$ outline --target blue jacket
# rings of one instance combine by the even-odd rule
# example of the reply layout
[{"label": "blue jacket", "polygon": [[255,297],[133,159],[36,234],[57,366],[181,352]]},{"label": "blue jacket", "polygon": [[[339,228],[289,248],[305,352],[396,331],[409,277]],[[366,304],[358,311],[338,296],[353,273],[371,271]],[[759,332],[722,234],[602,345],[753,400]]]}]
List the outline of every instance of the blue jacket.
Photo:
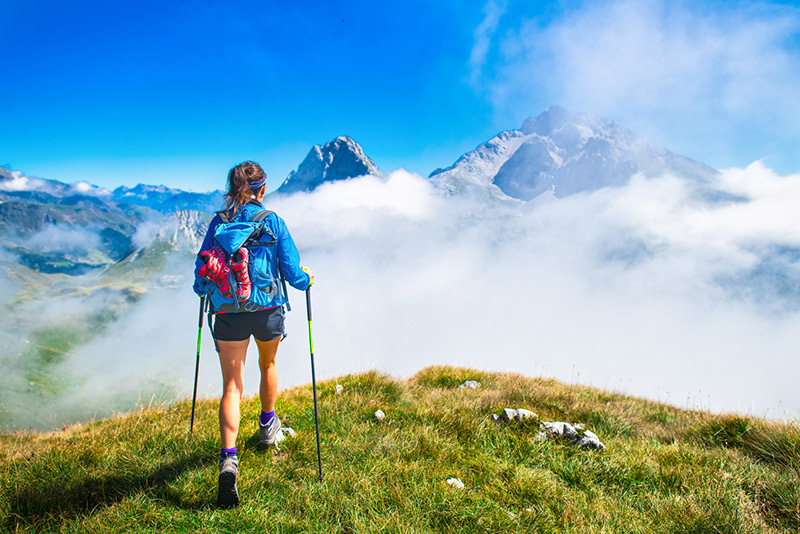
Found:
[{"label": "blue jacket", "polygon": [[[296,289],[303,291],[308,288],[310,281],[310,276],[301,269],[299,254],[295,244],[283,219],[274,213],[267,216],[264,220],[278,241],[275,246],[267,247],[267,252],[272,270],[273,277],[278,281],[281,272],[289,284]],[[206,295],[214,286],[213,282],[198,275],[198,270],[204,265],[198,255],[195,266],[195,278],[193,286],[195,293],[201,296]],[[262,204],[253,200],[241,209],[233,218],[233,222],[244,222],[249,221],[253,214],[264,209]],[[223,221],[217,213],[211,221],[198,254],[213,247],[214,230]],[[280,306],[286,303],[286,299],[281,290],[265,308]]]}]

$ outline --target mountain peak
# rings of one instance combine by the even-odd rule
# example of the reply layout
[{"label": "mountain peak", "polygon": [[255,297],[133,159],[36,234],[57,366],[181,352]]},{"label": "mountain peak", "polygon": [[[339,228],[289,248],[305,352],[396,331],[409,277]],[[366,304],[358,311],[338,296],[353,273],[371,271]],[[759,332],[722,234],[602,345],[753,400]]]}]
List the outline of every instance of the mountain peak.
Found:
[{"label": "mountain peak", "polygon": [[526,201],[549,191],[559,196],[623,185],[636,173],[651,177],[671,173],[702,182],[706,181],[718,171],[659,146],[609,119],[593,114],[572,112],[560,106],[551,106],[536,117],[525,120],[520,130],[505,131],[460,158],[450,168],[435,171],[432,177],[436,183],[453,193],[476,188],[490,189],[496,193],[496,188],[511,197]]},{"label": "mountain peak", "polygon": [[365,175],[377,175],[381,173],[372,160],[364,153],[363,149],[358,143],[348,136],[339,136],[324,145],[317,145],[313,146],[304,160],[299,166],[297,170],[292,172],[278,189],[277,193],[292,193],[302,191],[311,191],[323,183],[342,180]]},{"label": "mountain peak", "polygon": [[530,134],[535,133],[541,135],[546,135],[547,133],[561,128],[568,123],[577,121],[578,115],[561,106],[555,105],[547,108],[539,115],[535,118],[531,117],[524,121],[520,130],[526,134]]}]

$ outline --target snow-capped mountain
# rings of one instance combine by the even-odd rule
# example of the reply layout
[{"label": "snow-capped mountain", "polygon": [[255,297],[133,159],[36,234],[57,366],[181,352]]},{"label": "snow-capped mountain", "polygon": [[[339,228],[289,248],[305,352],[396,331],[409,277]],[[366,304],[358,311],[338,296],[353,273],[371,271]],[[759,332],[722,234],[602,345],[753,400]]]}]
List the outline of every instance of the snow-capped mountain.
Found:
[{"label": "snow-capped mountain", "polygon": [[311,191],[324,182],[332,182],[365,175],[377,175],[381,174],[374,162],[365,154],[361,146],[348,136],[341,136],[324,145],[314,145],[296,171],[292,171],[276,192],[286,194]]},{"label": "snow-capped mountain", "polygon": [[672,152],[651,142],[609,119],[585,113],[573,113],[561,107],[555,106],[547,109],[537,117],[527,119],[519,130],[505,131],[459,158],[451,167],[434,171],[430,176],[432,181],[452,194],[466,191],[485,190],[499,196],[503,194],[522,200],[529,200],[550,190],[560,196],[625,184],[634,174],[641,173],[648,177],[673,174],[703,182],[708,181],[717,171],[707,166]]}]

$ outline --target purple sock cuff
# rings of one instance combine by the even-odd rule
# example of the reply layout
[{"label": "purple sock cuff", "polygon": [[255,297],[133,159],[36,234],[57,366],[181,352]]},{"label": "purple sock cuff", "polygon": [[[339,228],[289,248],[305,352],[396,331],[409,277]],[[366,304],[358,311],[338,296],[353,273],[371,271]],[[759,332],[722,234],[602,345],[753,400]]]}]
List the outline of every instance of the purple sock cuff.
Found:
[{"label": "purple sock cuff", "polygon": [[274,416],[275,414],[274,410],[269,412],[266,412],[262,410],[261,413],[260,418],[260,422],[262,425],[266,425]]},{"label": "purple sock cuff", "polygon": [[221,451],[220,455],[222,459],[229,456],[236,456],[237,454],[237,450],[236,446],[231,448],[222,448]]}]

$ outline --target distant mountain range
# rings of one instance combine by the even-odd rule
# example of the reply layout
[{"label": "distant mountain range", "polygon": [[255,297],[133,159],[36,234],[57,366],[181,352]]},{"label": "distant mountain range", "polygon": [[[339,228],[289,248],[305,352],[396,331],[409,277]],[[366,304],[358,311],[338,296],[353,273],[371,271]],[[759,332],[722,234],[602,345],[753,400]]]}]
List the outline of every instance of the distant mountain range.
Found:
[{"label": "distant mountain range", "polygon": [[[526,201],[548,192],[561,196],[624,184],[636,173],[649,177],[672,174],[705,183],[717,173],[715,169],[670,151],[653,143],[611,120],[591,114],[572,112],[554,105],[536,117],[527,119],[519,129],[504,131],[459,158],[449,167],[434,170],[429,177],[434,184],[450,194],[476,191]],[[111,191],[85,182],[67,184],[54,180],[28,177],[19,172],[0,167],[0,200],[29,202],[53,205],[93,206],[113,210],[126,210],[122,205],[143,207],[165,214],[188,209],[211,213],[223,206],[223,192],[194,193],[166,187],[141,184],[131,188],[122,186]],[[275,192],[280,195],[312,191],[319,185],[365,175],[384,175],[353,138],[340,136],[328,143],[314,146],[295,171],[291,172]]]},{"label": "distant mountain range", "polygon": [[87,206],[91,205],[112,210],[125,209],[120,205],[141,206],[166,214],[185,209],[212,212],[220,208],[223,201],[223,193],[219,190],[206,193],[194,193],[166,187],[162,185],[156,186],[140,184],[132,188],[121,186],[112,191],[84,182],[67,184],[54,180],[24,176],[20,171],[13,171],[0,167],[0,201],[23,201],[55,205],[74,205]]},{"label": "distant mountain range", "polygon": [[[163,229],[152,232],[152,236],[183,235],[183,246],[194,246],[196,239],[188,236],[202,235],[202,226],[214,211],[221,208],[224,200],[222,191],[195,193],[167,187],[141,184],[131,188],[122,186],[111,191],[85,182],[66,184],[56,180],[31,177],[0,167],[0,244],[14,253],[22,264],[41,272],[78,274],[113,264],[135,253],[141,253],[144,226]],[[716,174],[716,170],[660,147],[608,119],[584,113],[573,113],[561,107],[551,107],[536,117],[525,120],[520,129],[504,131],[457,159],[450,167],[433,171],[428,178],[447,195],[477,194],[481,197],[526,201],[543,194],[562,196],[625,184],[636,173],[652,177],[671,173],[705,184]],[[384,175],[357,142],[346,136],[340,136],[328,143],[312,147],[307,156],[273,194],[281,195],[312,191],[320,185],[366,175]]]}]

